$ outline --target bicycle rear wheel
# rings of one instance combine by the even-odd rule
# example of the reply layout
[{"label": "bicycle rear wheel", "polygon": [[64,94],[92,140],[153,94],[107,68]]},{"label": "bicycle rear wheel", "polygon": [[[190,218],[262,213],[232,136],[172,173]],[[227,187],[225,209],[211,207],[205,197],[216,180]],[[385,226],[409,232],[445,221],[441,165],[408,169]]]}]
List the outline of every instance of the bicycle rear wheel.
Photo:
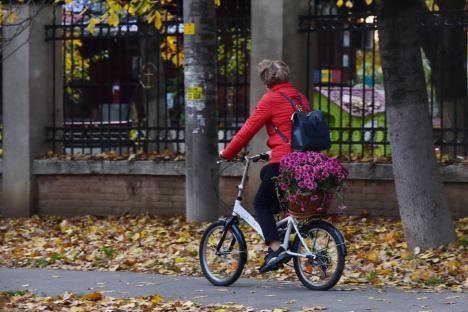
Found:
[{"label": "bicycle rear wheel", "polygon": [[204,275],[212,284],[219,286],[226,286],[235,282],[241,275],[247,259],[247,252],[245,240],[240,230],[236,224],[232,224],[229,229],[225,232],[225,222],[221,220],[210,225],[203,234],[200,244],[199,253],[200,264]]},{"label": "bicycle rear wheel", "polygon": [[[309,254],[309,257],[294,257],[294,268],[297,275],[303,285],[312,290],[327,290],[331,288],[338,282],[342,275],[344,268],[346,248],[342,237],[334,226],[324,221],[314,221],[305,225],[301,230],[301,234],[310,252],[316,256],[315,258]],[[300,238],[296,235],[292,248],[293,252],[304,254],[308,254]]]}]

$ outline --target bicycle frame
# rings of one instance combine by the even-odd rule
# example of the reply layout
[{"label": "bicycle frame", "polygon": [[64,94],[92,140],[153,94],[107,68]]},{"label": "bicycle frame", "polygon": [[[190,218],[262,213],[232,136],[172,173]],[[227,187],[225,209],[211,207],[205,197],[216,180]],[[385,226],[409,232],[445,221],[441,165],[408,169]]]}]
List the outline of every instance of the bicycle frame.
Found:
[{"label": "bicycle frame", "polygon": [[[300,233],[298,226],[298,222],[293,216],[289,216],[277,222],[276,226],[280,227],[286,224],[286,233],[283,241],[281,245],[287,251],[287,255],[305,257],[316,259],[317,256],[311,252]],[[248,171],[250,164],[254,159],[258,159],[260,155],[256,155],[251,157],[245,157],[246,164],[243,173],[242,177],[241,182],[238,186],[238,192],[237,197],[234,204],[233,215],[234,217],[238,217],[244,220],[248,224],[260,235],[264,238],[262,230],[259,224],[255,219],[241,204],[242,200],[242,196],[245,188],[245,183]],[[289,244],[289,238],[291,234],[293,228],[301,242],[307,252],[307,255],[291,252],[293,251],[288,250]]]}]

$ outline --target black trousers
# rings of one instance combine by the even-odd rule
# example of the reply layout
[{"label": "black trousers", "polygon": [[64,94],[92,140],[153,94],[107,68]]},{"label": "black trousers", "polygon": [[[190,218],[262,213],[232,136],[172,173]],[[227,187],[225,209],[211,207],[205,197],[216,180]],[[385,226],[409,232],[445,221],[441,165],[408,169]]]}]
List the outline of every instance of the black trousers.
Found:
[{"label": "black trousers", "polygon": [[279,176],[279,163],[269,164],[263,167],[260,173],[261,183],[254,200],[254,206],[256,213],[256,218],[261,228],[267,245],[276,240],[280,241],[276,225],[274,215],[280,211],[280,206],[276,192],[275,185],[275,180],[272,178]]}]

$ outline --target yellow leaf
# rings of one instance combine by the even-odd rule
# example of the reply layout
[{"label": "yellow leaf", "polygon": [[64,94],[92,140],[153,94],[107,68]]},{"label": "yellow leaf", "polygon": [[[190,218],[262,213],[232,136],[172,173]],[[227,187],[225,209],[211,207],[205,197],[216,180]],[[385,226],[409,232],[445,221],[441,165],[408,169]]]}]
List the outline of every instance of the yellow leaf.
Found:
[{"label": "yellow leaf", "polygon": [[379,260],[379,256],[377,252],[378,251],[374,251],[370,252],[367,256],[367,258],[369,261],[376,262]]},{"label": "yellow leaf", "polygon": [[154,20],[154,24],[156,28],[156,29],[160,30],[162,27],[162,22],[161,13],[159,11],[155,11]]},{"label": "yellow leaf", "polygon": [[110,9],[115,12],[119,13],[123,13],[121,5],[114,0],[107,0],[107,3]]},{"label": "yellow leaf", "polygon": [[397,232],[393,231],[391,232],[386,234],[384,239],[386,242],[390,242],[398,240],[399,236],[399,234]]},{"label": "yellow leaf", "polygon": [[344,3],[343,0],[339,0],[336,2],[336,6],[338,7],[342,7]]},{"label": "yellow leaf", "polygon": [[389,269],[385,269],[378,272],[379,275],[387,276],[391,274],[393,272]]},{"label": "yellow leaf", "polygon": [[67,220],[64,220],[60,223],[59,228],[60,226],[60,231],[63,233],[65,233],[70,229],[70,225]]},{"label": "yellow leaf", "polygon": [[186,243],[190,242],[190,239],[187,237],[181,237],[174,242],[179,243]]},{"label": "yellow leaf", "polygon": [[114,13],[111,13],[109,17],[108,18],[108,22],[109,26],[115,27],[119,25],[120,21],[118,15]]},{"label": "yellow leaf", "polygon": [[450,260],[452,261],[447,261],[446,264],[448,270],[450,274],[454,275],[458,273],[458,268],[460,267],[461,263],[459,261],[455,260]]},{"label": "yellow leaf", "polygon": [[163,297],[161,295],[157,294],[155,295],[153,295],[150,300],[151,300],[151,302],[155,304],[159,304],[163,299]]},{"label": "yellow leaf", "polygon": [[373,0],[365,0],[365,1],[367,5],[371,5],[373,2]]},{"label": "yellow leaf", "polygon": [[400,251],[400,257],[403,259],[405,259],[411,256],[411,254],[408,250],[404,249]]},{"label": "yellow leaf", "polygon": [[322,311],[327,309],[327,307],[325,306],[320,305],[318,306],[305,307],[304,306],[303,311]]},{"label": "yellow leaf", "polygon": [[433,257],[434,255],[434,253],[430,251],[429,252],[425,252],[425,253],[420,255],[420,258],[423,259],[428,259]]},{"label": "yellow leaf", "polygon": [[12,24],[16,22],[18,19],[19,18],[16,12],[14,11],[12,12],[8,15],[6,23],[8,24]]},{"label": "yellow leaf", "polygon": [[89,21],[88,27],[88,31],[91,33],[93,33],[95,31],[95,27],[99,21],[99,20],[95,18],[91,18]]},{"label": "yellow leaf", "polygon": [[127,10],[130,15],[134,16],[136,14],[136,10],[134,6],[132,5],[128,7],[128,10]]}]

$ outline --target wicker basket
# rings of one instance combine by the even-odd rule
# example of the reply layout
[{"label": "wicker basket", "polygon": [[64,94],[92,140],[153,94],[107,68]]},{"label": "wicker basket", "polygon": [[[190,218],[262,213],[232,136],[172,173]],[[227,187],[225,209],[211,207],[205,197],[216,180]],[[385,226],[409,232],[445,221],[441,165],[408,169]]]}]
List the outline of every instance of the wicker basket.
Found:
[{"label": "wicker basket", "polygon": [[[331,205],[334,194],[332,193],[322,194],[318,195],[318,199],[314,201],[310,201],[309,197],[301,196],[298,200],[294,202],[290,202],[288,206],[288,213],[292,216],[298,219],[304,219],[309,218],[315,216],[323,216],[327,211]],[[302,208],[301,202],[307,202],[307,204]],[[316,210],[320,207],[324,208],[319,211]]]}]

